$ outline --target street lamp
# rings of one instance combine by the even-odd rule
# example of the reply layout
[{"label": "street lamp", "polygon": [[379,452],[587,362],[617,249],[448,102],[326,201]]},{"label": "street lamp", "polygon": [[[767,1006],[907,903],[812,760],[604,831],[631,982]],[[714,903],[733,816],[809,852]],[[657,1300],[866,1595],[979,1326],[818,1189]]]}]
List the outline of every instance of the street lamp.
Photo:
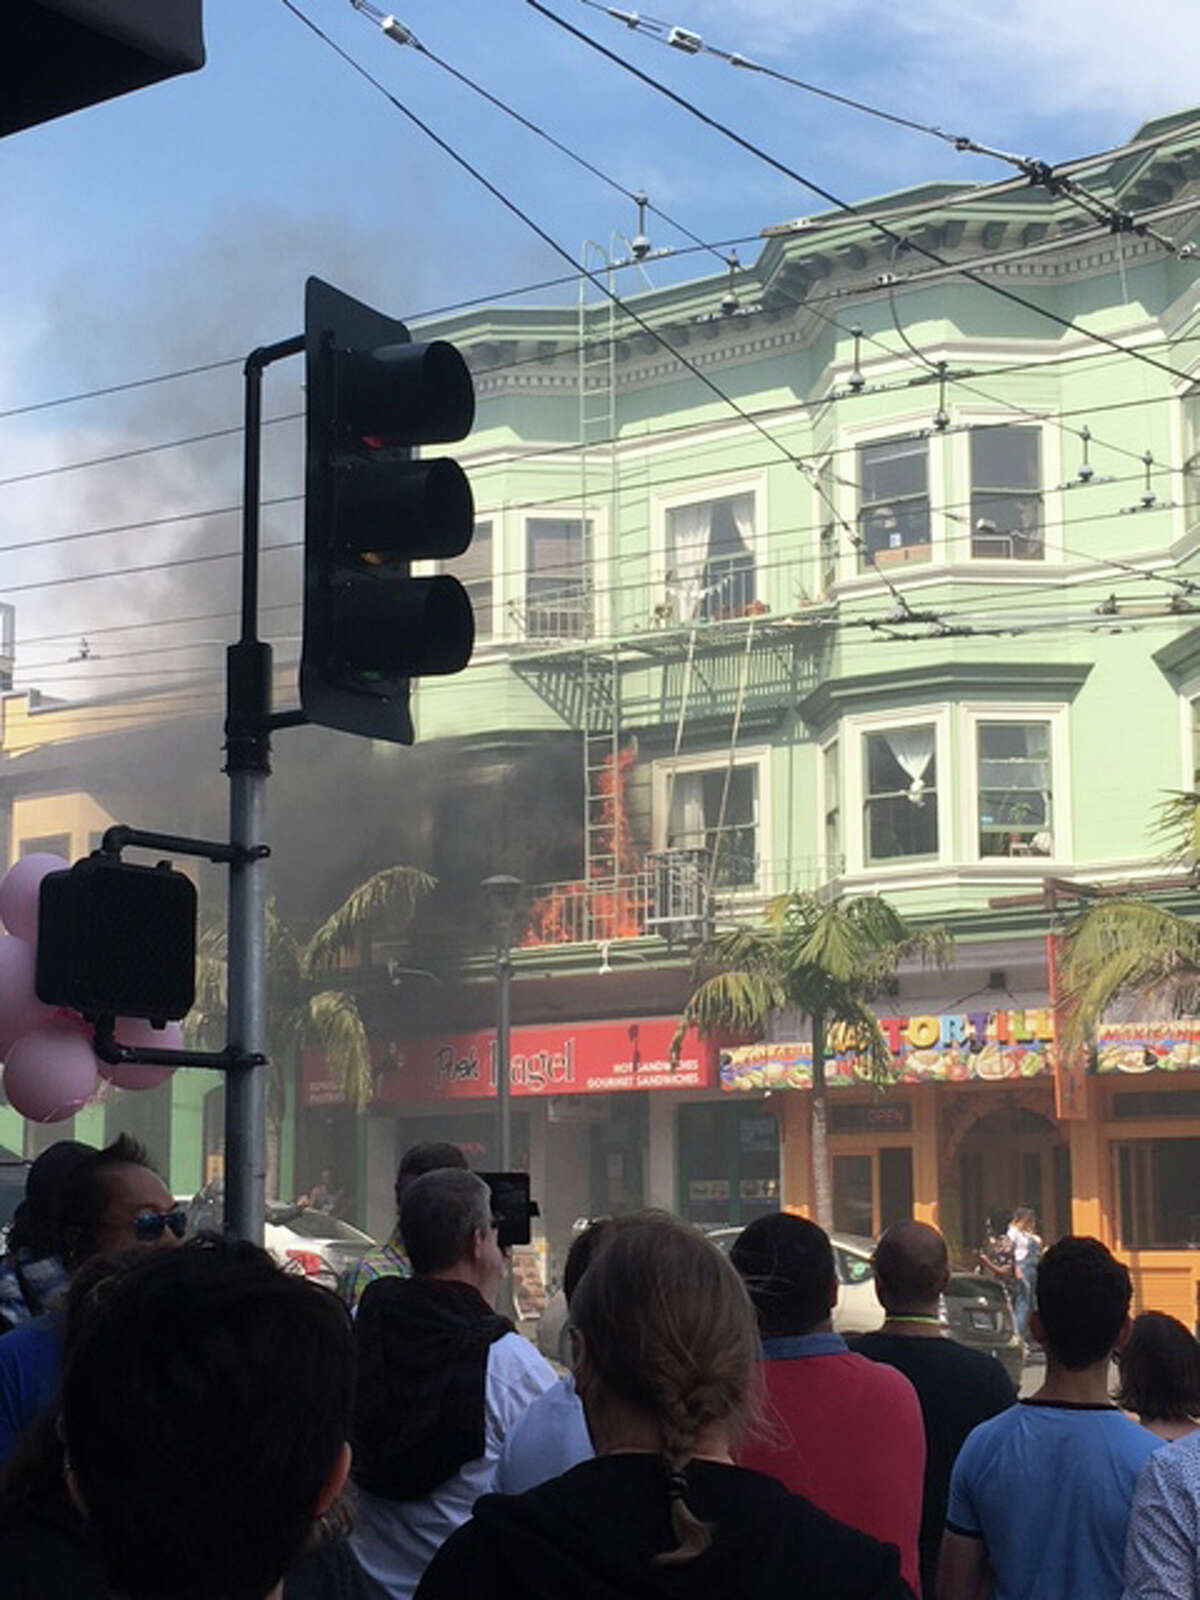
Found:
[{"label": "street lamp", "polygon": [[512,1167],[510,1076],[510,987],[512,970],[511,938],[514,915],[523,884],[519,878],[507,875],[494,875],[482,881],[481,886],[491,913],[495,938],[495,969],[497,988],[497,1040],[496,1044],[498,1152],[500,1171],[509,1171]]}]

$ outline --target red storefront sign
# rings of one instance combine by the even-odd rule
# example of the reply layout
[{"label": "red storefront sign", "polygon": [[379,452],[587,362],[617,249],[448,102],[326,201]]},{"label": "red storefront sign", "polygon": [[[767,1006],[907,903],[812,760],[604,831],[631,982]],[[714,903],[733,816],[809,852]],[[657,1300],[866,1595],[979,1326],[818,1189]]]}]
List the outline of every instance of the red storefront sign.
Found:
[{"label": "red storefront sign", "polygon": [[[677,1024],[673,1017],[513,1028],[510,1045],[510,1084],[514,1098],[671,1089],[704,1089],[713,1082],[712,1051],[693,1031],[685,1036],[678,1064],[672,1068],[669,1051]],[[408,1041],[370,1041],[376,1067],[373,1104],[432,1104],[493,1097],[496,1089],[495,1031],[491,1029],[462,1034],[449,1034]],[[330,1077],[321,1051],[306,1051],[302,1061],[302,1101],[309,1106],[344,1104],[344,1096]]]}]

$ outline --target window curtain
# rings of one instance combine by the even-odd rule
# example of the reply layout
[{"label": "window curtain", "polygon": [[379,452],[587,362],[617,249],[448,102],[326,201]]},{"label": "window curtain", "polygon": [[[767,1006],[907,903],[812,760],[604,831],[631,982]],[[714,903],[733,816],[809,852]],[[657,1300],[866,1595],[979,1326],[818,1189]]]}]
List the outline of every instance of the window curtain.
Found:
[{"label": "window curtain", "polygon": [[925,775],[934,756],[936,734],[933,726],[925,725],[884,732],[884,737],[894,757],[909,780],[908,799],[914,806],[923,806],[925,798]]},{"label": "window curtain", "polygon": [[706,840],[706,822],[702,773],[674,773],[670,777],[671,789],[668,825],[668,848],[704,848]]},{"label": "window curtain", "polygon": [[669,514],[670,549],[668,555],[669,568],[666,577],[668,592],[675,598],[680,622],[690,622],[697,616],[704,595],[704,571],[711,537],[712,505],[706,502],[674,509]]},{"label": "window curtain", "polygon": [[753,553],[754,519],[754,495],[747,494],[734,498],[730,503],[730,510],[739,541],[744,551],[749,555]]}]

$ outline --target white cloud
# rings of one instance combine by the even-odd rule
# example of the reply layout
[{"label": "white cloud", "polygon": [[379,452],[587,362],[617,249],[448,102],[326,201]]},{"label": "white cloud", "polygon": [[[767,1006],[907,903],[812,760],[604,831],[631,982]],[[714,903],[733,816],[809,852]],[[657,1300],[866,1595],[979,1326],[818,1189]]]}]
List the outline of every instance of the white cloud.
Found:
[{"label": "white cloud", "polygon": [[[678,22],[700,29],[708,42],[761,57],[805,76],[822,66],[828,87],[871,84],[881,92],[890,86],[893,104],[913,106],[913,83],[935,86],[941,99],[926,108],[931,120],[943,120],[942,106],[974,108],[979,117],[1009,126],[1032,117],[1042,125],[1059,118],[1119,114],[1131,127],[1144,118],[1185,107],[1200,99],[1200,39],[1195,0],[1148,0],[1133,6],[1126,0],[927,0],[907,8],[886,7],[863,0],[716,0],[680,0]],[[796,60],[798,46],[804,46],[804,60]]]}]

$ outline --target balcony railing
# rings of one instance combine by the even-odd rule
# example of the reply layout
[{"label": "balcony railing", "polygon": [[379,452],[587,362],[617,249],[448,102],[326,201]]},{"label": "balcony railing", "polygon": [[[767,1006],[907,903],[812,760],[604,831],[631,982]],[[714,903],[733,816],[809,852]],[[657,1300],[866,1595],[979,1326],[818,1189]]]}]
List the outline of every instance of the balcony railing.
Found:
[{"label": "balcony railing", "polygon": [[769,561],[744,555],[713,557],[696,577],[684,580],[671,573],[652,578],[642,562],[627,561],[614,581],[608,581],[598,570],[584,574],[513,574],[517,593],[506,602],[503,624],[497,612],[494,639],[540,644],[616,638],[792,614],[812,605],[813,560],[790,553]]},{"label": "balcony railing", "polygon": [[660,852],[646,857],[646,867],[615,879],[572,880],[533,887],[519,944],[525,947],[563,946],[659,936],[671,944],[693,944],[706,938],[717,926],[739,921],[758,921],[768,898],[795,890],[815,892],[843,870],[840,858],[830,866],[822,859],[754,863],[753,878],[734,886],[712,878],[710,853],[696,848]]}]

